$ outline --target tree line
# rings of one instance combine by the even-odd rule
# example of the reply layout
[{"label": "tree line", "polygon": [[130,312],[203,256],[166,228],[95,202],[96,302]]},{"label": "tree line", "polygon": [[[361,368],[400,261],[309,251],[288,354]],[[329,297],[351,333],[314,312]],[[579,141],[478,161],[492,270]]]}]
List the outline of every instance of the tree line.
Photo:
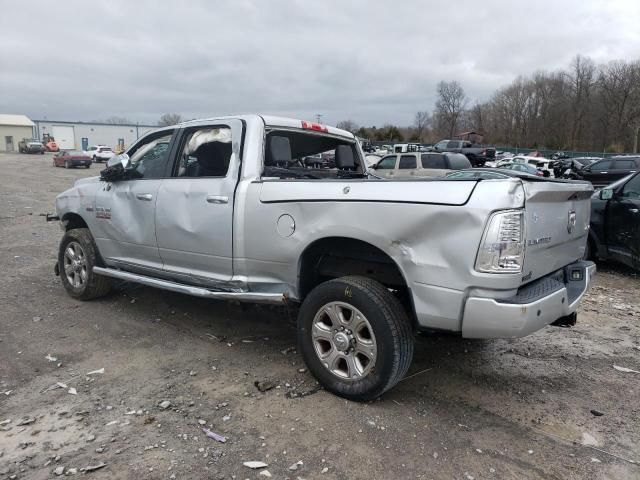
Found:
[{"label": "tree line", "polygon": [[630,61],[619,60],[597,65],[590,58],[577,55],[567,69],[553,72],[540,71],[518,77],[509,84],[498,89],[485,102],[471,101],[458,81],[442,81],[437,84],[436,99],[433,109],[416,112],[413,124],[405,128],[388,123],[380,127],[362,127],[349,120],[338,122],[338,126],[370,140],[395,142],[408,141],[432,143],[465,131],[474,131],[484,134],[484,143],[532,148],[613,152],[630,152],[634,146],[634,139],[640,125],[640,60]]}]

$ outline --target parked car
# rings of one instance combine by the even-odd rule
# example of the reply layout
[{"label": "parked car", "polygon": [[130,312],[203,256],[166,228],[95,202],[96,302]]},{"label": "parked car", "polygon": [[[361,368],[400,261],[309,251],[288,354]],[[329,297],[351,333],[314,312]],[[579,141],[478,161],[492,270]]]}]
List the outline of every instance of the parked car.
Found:
[{"label": "parked car", "polygon": [[61,167],[68,168],[82,166],[89,169],[92,163],[92,158],[83,152],[79,151],[73,151],[63,150],[53,156],[53,167]]},{"label": "parked car", "polygon": [[424,153],[412,152],[410,153],[397,154],[385,156],[372,167],[377,175],[381,177],[405,177],[416,176],[441,177],[453,170],[457,170],[470,168],[471,164],[465,155],[457,153],[446,152],[442,153],[430,152]]},{"label": "parked car", "polygon": [[640,171],[615,182],[593,194],[591,205],[591,217],[588,246],[585,258],[611,259],[640,270]]},{"label": "parked car", "polygon": [[630,174],[640,170],[640,156],[633,156],[613,156],[605,159],[597,161],[574,172],[577,179],[590,181],[596,187],[600,187],[608,185]]},{"label": "parked car", "polygon": [[553,167],[554,175],[557,178],[577,178],[574,172],[594,163],[602,158],[597,157],[574,157],[576,158],[571,158],[556,160]]},{"label": "parked car", "polygon": [[[137,140],[122,156],[112,158],[99,177],[81,179],[56,198],[56,215],[64,230],[55,267],[69,296],[84,301],[107,295],[114,281],[127,281],[205,298],[278,304],[300,304],[297,327],[299,350],[310,371],[327,390],[352,400],[372,400],[391,388],[407,373],[414,351],[414,328],[448,330],[469,338],[521,337],[551,324],[568,325],[575,323],[577,309],[595,271],[594,263],[582,261],[587,237],[592,186],[585,182],[553,182],[530,177],[462,181],[444,178],[381,180],[368,174],[356,138],[347,131],[313,123],[277,117],[250,115],[194,121],[158,129]],[[331,150],[337,167],[322,178],[292,160]]]},{"label": "parked car", "polygon": [[90,156],[95,163],[106,162],[115,155],[111,148],[105,145],[95,145],[88,148],[85,153],[86,155]]},{"label": "parked car", "polygon": [[433,151],[440,152],[447,152],[460,153],[466,156],[474,167],[479,167],[483,166],[487,160],[493,160],[495,157],[495,148],[474,144],[465,140],[441,140],[433,146]]},{"label": "parked car", "polygon": [[531,175],[543,177],[548,177],[550,176],[548,171],[543,171],[543,170],[532,165],[527,163],[505,163],[497,167],[499,169],[512,170],[517,171]]},{"label": "parked car", "polygon": [[45,150],[44,146],[39,140],[25,138],[18,142],[18,148],[20,153],[35,153],[44,154]]}]

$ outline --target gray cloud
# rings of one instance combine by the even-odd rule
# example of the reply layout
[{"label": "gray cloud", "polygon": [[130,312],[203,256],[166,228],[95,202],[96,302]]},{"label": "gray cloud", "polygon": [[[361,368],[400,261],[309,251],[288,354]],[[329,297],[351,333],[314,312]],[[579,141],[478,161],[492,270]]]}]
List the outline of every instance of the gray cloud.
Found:
[{"label": "gray cloud", "polygon": [[172,2],[74,1],[25,1],[6,4],[0,22],[0,113],[25,113],[35,118],[90,120],[117,115],[143,122],[155,122],[163,112],[177,112],[188,118],[235,113],[260,112],[310,118],[320,112],[327,124],[348,118],[365,125],[380,125],[386,122],[410,124],[415,111],[432,108],[438,80],[459,80],[472,100],[482,100],[520,74],[564,68],[577,53],[589,56],[599,63],[617,59],[640,58],[640,2],[634,0],[497,1],[368,1],[248,0]]}]

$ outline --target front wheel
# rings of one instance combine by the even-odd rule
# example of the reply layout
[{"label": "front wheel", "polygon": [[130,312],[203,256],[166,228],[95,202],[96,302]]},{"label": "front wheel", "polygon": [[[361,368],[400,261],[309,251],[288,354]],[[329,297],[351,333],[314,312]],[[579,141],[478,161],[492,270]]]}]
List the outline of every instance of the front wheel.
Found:
[{"label": "front wheel", "polygon": [[58,267],[63,285],[70,296],[82,300],[88,300],[105,296],[110,290],[113,282],[110,278],[98,275],[93,272],[93,267],[99,265],[99,255],[92,236],[87,228],[79,228],[67,231],[61,240],[58,257]]},{"label": "front wheel", "polygon": [[302,355],[310,371],[328,391],[345,398],[357,401],[373,400],[391,388],[404,376],[410,365],[413,356],[414,342],[412,327],[400,302],[389,290],[379,283],[366,277],[349,276],[327,281],[317,286],[304,300],[298,316],[298,341]]}]

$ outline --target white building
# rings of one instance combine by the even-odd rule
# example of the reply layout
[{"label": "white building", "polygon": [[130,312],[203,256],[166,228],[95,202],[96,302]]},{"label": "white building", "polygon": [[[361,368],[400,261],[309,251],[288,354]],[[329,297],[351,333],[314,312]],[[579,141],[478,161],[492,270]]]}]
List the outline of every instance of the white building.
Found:
[{"label": "white building", "polygon": [[107,145],[114,149],[125,149],[132,145],[140,136],[158,127],[156,126],[133,124],[111,124],[95,122],[74,122],[43,120],[34,120],[35,126],[35,137],[41,140],[46,136],[53,136],[59,148],[67,150],[86,150],[89,146],[100,144]]},{"label": "white building", "polygon": [[24,138],[34,138],[34,122],[24,115],[18,115],[0,114],[0,151],[9,152],[18,151],[18,143]]}]

